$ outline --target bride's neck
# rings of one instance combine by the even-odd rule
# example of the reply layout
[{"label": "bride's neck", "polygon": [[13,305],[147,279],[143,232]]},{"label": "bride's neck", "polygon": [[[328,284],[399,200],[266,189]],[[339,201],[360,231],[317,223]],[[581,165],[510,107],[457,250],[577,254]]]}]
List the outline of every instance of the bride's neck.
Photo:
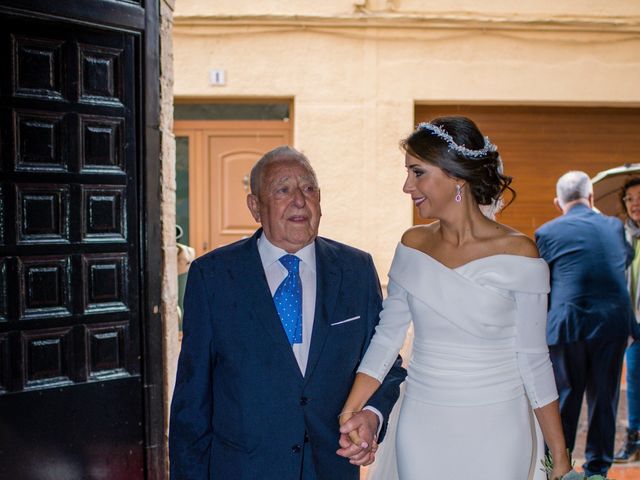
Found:
[{"label": "bride's neck", "polygon": [[441,218],[439,232],[442,240],[449,244],[458,247],[477,240],[479,236],[479,232],[488,220],[482,213],[476,204],[473,208],[464,208],[457,212],[449,218]]}]

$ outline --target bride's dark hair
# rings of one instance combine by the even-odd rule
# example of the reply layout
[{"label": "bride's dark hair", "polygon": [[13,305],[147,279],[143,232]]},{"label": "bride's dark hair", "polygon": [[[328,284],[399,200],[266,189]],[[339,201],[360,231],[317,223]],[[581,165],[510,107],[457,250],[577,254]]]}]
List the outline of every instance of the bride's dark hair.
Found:
[{"label": "bride's dark hair", "polygon": [[400,143],[402,149],[415,157],[440,168],[452,176],[466,181],[474,198],[479,205],[490,205],[500,201],[506,190],[510,191],[511,197],[505,207],[512,203],[516,196],[515,190],[510,185],[513,178],[502,173],[502,164],[498,151],[480,131],[473,121],[463,116],[437,117],[430,122],[419,125],[417,129]]}]

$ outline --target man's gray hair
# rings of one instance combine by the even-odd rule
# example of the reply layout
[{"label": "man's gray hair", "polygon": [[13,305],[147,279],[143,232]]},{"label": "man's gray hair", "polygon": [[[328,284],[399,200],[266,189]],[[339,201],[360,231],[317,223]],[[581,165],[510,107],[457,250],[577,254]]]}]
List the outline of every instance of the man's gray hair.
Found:
[{"label": "man's gray hair", "polygon": [[259,196],[265,168],[271,164],[281,161],[294,161],[299,163],[307,169],[312,176],[317,186],[317,177],[309,161],[305,155],[292,147],[286,145],[277,147],[264,154],[256,163],[253,167],[250,174],[250,188],[252,194]]},{"label": "man's gray hair", "polygon": [[593,192],[593,187],[590,178],[585,172],[579,171],[569,171],[560,177],[556,185],[556,195],[561,206],[565,205],[572,201],[580,199],[587,199]]}]

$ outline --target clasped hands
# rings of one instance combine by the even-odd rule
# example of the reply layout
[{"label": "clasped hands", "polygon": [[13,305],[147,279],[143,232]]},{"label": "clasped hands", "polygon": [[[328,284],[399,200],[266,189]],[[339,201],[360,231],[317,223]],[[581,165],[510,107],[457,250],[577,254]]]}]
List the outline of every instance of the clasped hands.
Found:
[{"label": "clasped hands", "polygon": [[341,448],[335,452],[341,456],[349,459],[351,464],[359,466],[364,466],[369,465],[375,461],[375,454],[378,448],[377,435],[379,419],[375,413],[369,410],[362,410],[355,412],[344,412],[339,415],[340,433],[339,444]]}]

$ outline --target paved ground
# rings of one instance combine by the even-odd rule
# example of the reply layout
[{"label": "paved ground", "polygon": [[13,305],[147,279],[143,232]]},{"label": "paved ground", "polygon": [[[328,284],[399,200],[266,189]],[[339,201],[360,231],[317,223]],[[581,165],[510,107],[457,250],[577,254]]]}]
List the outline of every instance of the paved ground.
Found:
[{"label": "paved ground", "polygon": [[[614,464],[608,475],[609,478],[617,480],[640,480],[640,462],[633,462],[628,464]],[[576,445],[574,450],[575,462],[577,468],[584,462],[584,452],[587,428],[587,404],[583,403]],[[616,439],[616,452],[622,444],[625,432],[627,414],[626,411],[626,401],[625,386],[623,385],[618,411]]]}]

